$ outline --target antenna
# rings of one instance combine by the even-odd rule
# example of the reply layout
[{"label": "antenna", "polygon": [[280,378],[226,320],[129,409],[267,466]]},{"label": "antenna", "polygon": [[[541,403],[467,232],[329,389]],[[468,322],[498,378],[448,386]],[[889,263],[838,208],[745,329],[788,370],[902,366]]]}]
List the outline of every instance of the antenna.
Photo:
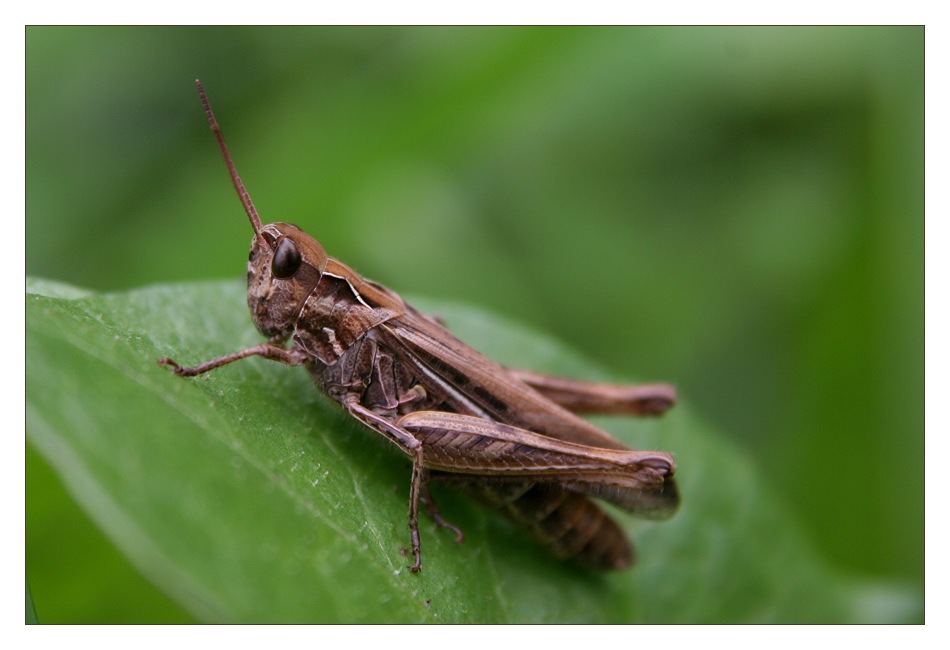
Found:
[{"label": "antenna", "polygon": [[262,223],[255,207],[244,185],[239,176],[231,158],[219,126],[214,116],[202,83],[196,78],[196,83],[207,118],[222,153],[232,179],[234,186],[247,214],[256,235],[260,237]]}]

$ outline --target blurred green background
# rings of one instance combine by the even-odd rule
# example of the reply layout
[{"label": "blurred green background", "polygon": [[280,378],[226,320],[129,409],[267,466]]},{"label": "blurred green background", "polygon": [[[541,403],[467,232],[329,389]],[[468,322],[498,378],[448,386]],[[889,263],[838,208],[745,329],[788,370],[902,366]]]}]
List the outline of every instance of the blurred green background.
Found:
[{"label": "blurred green background", "polygon": [[[238,167],[264,221],[294,221],[319,239],[331,255],[400,292],[461,301],[511,316],[556,335],[612,370],[645,380],[672,380],[689,403],[752,456],[830,562],[854,575],[924,583],[924,281],[923,267],[924,28],[881,28],[29,28],[26,33],[27,273],[106,292],[159,283],[243,276],[251,232],[201,111],[193,79],[203,80]],[[181,621],[189,618],[146,584],[76,508],[38,454],[27,450],[27,573],[41,622]]]}]

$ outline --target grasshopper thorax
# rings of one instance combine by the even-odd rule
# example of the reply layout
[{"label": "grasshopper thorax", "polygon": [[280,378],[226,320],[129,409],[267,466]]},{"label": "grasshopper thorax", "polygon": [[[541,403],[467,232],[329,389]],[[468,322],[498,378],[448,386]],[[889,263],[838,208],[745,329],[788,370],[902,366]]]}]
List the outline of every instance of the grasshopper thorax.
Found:
[{"label": "grasshopper thorax", "polygon": [[327,262],[327,255],[319,243],[294,225],[285,223],[274,223],[262,227],[255,235],[251,245],[248,266],[248,304],[253,322],[259,331],[267,337],[286,337],[292,333],[301,309],[319,281]]}]

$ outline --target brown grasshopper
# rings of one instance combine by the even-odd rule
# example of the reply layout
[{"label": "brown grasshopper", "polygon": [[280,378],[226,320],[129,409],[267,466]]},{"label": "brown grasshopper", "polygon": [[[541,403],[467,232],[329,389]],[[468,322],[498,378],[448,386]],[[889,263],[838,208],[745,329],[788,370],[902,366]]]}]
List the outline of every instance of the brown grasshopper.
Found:
[{"label": "brown grasshopper", "polygon": [[409,509],[413,573],[421,569],[418,509],[421,502],[438,526],[450,529],[461,543],[462,532],[440,516],[429,493],[428,482],[437,480],[463,488],[504,513],[561,558],[570,558],[595,569],[622,569],[633,563],[634,551],[620,527],[589,499],[594,496],[632,513],[656,519],[672,515],[678,504],[673,456],[664,452],[633,451],[576,414],[589,412],[657,416],[675,403],[675,390],[667,384],[615,385],[571,380],[500,366],[451,335],[441,323],[416,311],[392,291],[365,278],[325,253],[320,244],[293,224],[279,223],[263,225],[232,161],[202,85],[196,80],[202,104],[254,233],[248,264],[248,305],[255,325],[268,341],[187,369],[168,358],[158,360],[182,377],[195,376],[246,357],[259,356],[291,366],[305,366],[317,386],[355,418],[393,443],[412,460]]}]

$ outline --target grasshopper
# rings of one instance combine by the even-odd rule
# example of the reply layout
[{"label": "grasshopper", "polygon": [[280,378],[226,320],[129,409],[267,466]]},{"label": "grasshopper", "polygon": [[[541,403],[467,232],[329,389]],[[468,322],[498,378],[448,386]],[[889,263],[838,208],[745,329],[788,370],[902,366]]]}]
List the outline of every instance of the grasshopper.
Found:
[{"label": "grasshopper", "polygon": [[192,377],[254,355],[290,366],[305,366],[315,384],[350,415],[397,446],[412,463],[408,521],[414,572],[421,570],[422,558],[418,522],[421,503],[438,527],[448,528],[461,543],[464,534],[440,515],[428,489],[434,480],[465,489],[521,526],[557,556],[600,570],[623,569],[632,564],[635,552],[620,527],[590,499],[599,498],[632,513],[655,519],[671,516],[680,501],[672,478],[676,466],[670,453],[631,450],[577,414],[590,413],[660,415],[675,403],[676,391],[668,384],[616,385],[572,380],[501,366],[454,337],[437,319],[421,314],[386,287],[366,279],[327,254],[316,240],[291,223],[263,224],[237,172],[200,80],[196,80],[201,102],[253,231],[248,267],[248,304],[254,324],[267,342],[186,368],[166,357],[158,361],[183,377]]}]

